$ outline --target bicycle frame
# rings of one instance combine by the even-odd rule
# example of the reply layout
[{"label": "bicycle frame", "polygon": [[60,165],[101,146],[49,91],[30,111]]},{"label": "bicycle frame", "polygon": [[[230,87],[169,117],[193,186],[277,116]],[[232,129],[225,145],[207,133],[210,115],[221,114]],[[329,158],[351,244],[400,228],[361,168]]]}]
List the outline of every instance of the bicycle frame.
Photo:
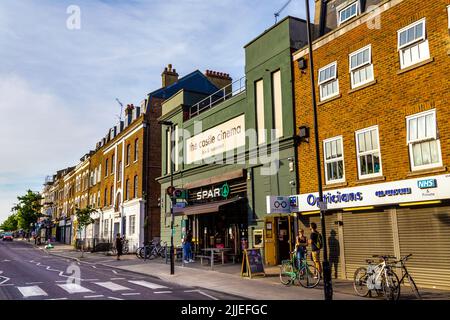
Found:
[{"label": "bicycle frame", "polygon": [[[380,281],[380,278],[383,274],[387,280],[387,271],[388,269],[386,261],[383,261],[375,266],[374,269],[373,269],[376,276],[375,277],[374,282]],[[371,265],[370,262],[369,265]]]}]

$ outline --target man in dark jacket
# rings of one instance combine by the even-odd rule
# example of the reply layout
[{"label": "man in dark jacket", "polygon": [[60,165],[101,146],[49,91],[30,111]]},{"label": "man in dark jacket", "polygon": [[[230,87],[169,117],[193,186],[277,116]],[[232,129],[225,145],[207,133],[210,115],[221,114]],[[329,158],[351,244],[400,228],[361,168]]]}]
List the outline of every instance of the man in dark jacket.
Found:
[{"label": "man in dark jacket", "polygon": [[123,246],[122,239],[120,235],[120,233],[119,233],[116,235],[115,244],[117,252],[117,260],[120,260],[120,257],[123,253]]}]

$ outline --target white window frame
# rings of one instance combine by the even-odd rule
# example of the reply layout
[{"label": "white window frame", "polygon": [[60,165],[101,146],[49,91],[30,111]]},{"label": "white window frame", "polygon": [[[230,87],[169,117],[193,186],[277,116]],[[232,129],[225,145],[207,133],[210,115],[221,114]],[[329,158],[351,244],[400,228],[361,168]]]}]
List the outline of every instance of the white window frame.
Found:
[{"label": "white window frame", "polygon": [[[334,137],[323,140],[323,150],[324,162],[325,178],[326,184],[332,184],[341,183],[345,182],[345,162],[344,153],[343,136],[337,136],[335,137]],[[335,158],[331,160],[327,160],[326,157],[326,143],[335,141],[340,139],[341,143],[342,155],[340,158]],[[339,161],[342,160],[343,166],[342,165],[343,171],[343,175],[341,179],[332,180],[328,180],[327,164],[331,162],[335,162]]]},{"label": "white window frame", "polygon": [[[427,19],[423,18],[397,31],[397,45],[400,58],[400,68],[403,69],[414,65],[430,58],[430,53],[429,46],[426,34],[426,20]],[[412,62],[409,64],[405,64],[403,57],[404,51],[408,50],[416,46],[420,46],[422,44],[427,47],[427,52],[428,54],[421,58]],[[401,33],[409,29],[414,28],[418,25],[423,23],[422,37],[413,40],[402,45],[400,43],[400,37]]]},{"label": "white window frame", "polygon": [[272,97],[273,106],[273,110],[274,120],[273,122],[276,133],[275,138],[279,138],[283,136],[283,110],[282,95],[282,91],[281,70],[279,69],[272,73],[272,92],[273,98]]},{"label": "white window frame", "polygon": [[[351,83],[352,89],[357,88],[373,81],[374,79],[374,70],[372,60],[372,52],[371,45],[368,45],[356,51],[351,53],[349,56],[349,68],[351,79]],[[354,83],[354,72],[367,67],[371,68],[372,72],[372,78],[365,80],[367,81],[360,82],[357,84]],[[367,50],[368,48],[369,52],[369,61],[362,64],[358,66],[352,68],[351,63],[352,57],[357,55],[358,54]]]},{"label": "white window frame", "polygon": [[262,144],[266,142],[265,119],[264,114],[265,114],[264,91],[264,82],[262,78],[254,82],[255,94],[256,116],[257,133],[257,137],[258,145]]},{"label": "white window frame", "polygon": [[[136,215],[131,215],[130,217],[129,215],[128,227],[128,231],[129,235],[134,235],[136,232]],[[133,224],[131,223],[132,219],[133,217],[134,222]],[[131,230],[131,226],[133,226],[133,230]]]},{"label": "white window frame", "polygon": [[448,28],[450,31],[450,5],[447,6],[448,20]]},{"label": "white window frame", "polygon": [[[336,8],[337,16],[337,25],[339,26],[344,23],[359,15],[361,11],[360,10],[360,5],[359,0],[356,0],[349,3],[349,2],[344,3],[340,5]],[[346,19],[341,21],[341,12],[349,8],[356,4],[356,14],[351,16]]]},{"label": "white window frame", "polygon": [[[339,95],[339,81],[338,76],[337,61],[335,61],[319,69],[318,74],[318,80],[319,90],[320,100],[322,101],[327,100]],[[330,83],[335,80],[337,84],[337,89],[336,93],[333,94],[328,96],[322,96],[322,93],[321,86]],[[335,67],[335,72],[333,77],[326,79],[322,81],[320,79],[320,73],[325,70],[333,66],[334,65]]]},{"label": "white window frame", "polygon": [[[411,115],[406,117],[406,141],[408,146],[409,152],[410,165],[412,171],[424,170],[443,166],[442,165],[442,155],[440,143],[440,139],[437,132],[438,131],[437,124],[437,120],[436,109],[430,110]],[[430,141],[436,140],[439,161],[435,163],[425,165],[415,166],[414,163],[413,144],[420,143]],[[425,117],[430,114],[434,114],[435,128],[433,135],[425,138],[419,139],[409,140],[410,134],[409,125],[409,121],[421,117]]]},{"label": "white window frame", "polygon": [[[382,170],[383,170],[381,153],[381,149],[379,135],[379,130],[378,125],[362,129],[355,132],[356,150],[357,161],[358,171],[358,175],[359,179],[367,179],[381,176],[383,175]],[[380,169],[378,173],[366,174],[363,175],[361,172],[360,157],[361,156],[366,155],[373,154],[378,152],[379,156],[380,164]],[[363,134],[367,132],[372,130],[376,130],[377,138],[377,142],[378,148],[363,152],[359,153],[359,141],[358,136],[359,134]]]}]

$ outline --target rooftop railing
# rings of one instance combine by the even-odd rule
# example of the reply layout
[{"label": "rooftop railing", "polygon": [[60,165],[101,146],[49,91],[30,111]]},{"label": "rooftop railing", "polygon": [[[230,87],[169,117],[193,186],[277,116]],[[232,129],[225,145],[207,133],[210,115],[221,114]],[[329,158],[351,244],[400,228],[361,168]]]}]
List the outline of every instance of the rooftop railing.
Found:
[{"label": "rooftop railing", "polygon": [[224,101],[245,91],[246,80],[245,76],[235,81],[212,94],[206,98],[195,104],[190,108],[189,113],[189,118],[194,117],[205,111],[210,109]]}]

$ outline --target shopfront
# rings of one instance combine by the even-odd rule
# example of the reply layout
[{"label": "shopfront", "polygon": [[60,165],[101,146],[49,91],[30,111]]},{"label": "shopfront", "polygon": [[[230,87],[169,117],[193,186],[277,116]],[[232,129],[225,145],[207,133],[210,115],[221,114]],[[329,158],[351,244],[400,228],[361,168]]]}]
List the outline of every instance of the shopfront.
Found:
[{"label": "shopfront", "polygon": [[224,180],[218,178],[216,182],[199,186],[197,185],[205,182],[197,182],[186,185],[194,186],[188,189],[184,189],[184,194],[177,199],[177,205],[178,209],[175,209],[177,215],[182,215],[181,238],[189,231],[192,231],[195,252],[200,252],[201,249],[214,247],[231,248],[229,253],[240,255],[243,249],[248,248],[248,207],[247,194],[246,190],[247,186],[244,177],[234,178],[236,179]]},{"label": "shopfront", "polygon": [[[450,174],[384,183],[344,189],[337,189],[324,192],[324,200],[328,208],[325,215],[326,233],[325,238],[329,247],[329,259],[334,277],[348,279],[352,279],[356,269],[365,264],[365,260],[376,254],[394,255],[398,257],[413,253],[412,257],[408,262],[408,269],[419,287],[450,289],[450,209]],[[318,212],[318,194],[302,194],[294,197],[299,207],[290,209],[298,213],[299,228],[304,228],[309,236],[309,223],[316,222],[321,231],[320,218]]]}]

